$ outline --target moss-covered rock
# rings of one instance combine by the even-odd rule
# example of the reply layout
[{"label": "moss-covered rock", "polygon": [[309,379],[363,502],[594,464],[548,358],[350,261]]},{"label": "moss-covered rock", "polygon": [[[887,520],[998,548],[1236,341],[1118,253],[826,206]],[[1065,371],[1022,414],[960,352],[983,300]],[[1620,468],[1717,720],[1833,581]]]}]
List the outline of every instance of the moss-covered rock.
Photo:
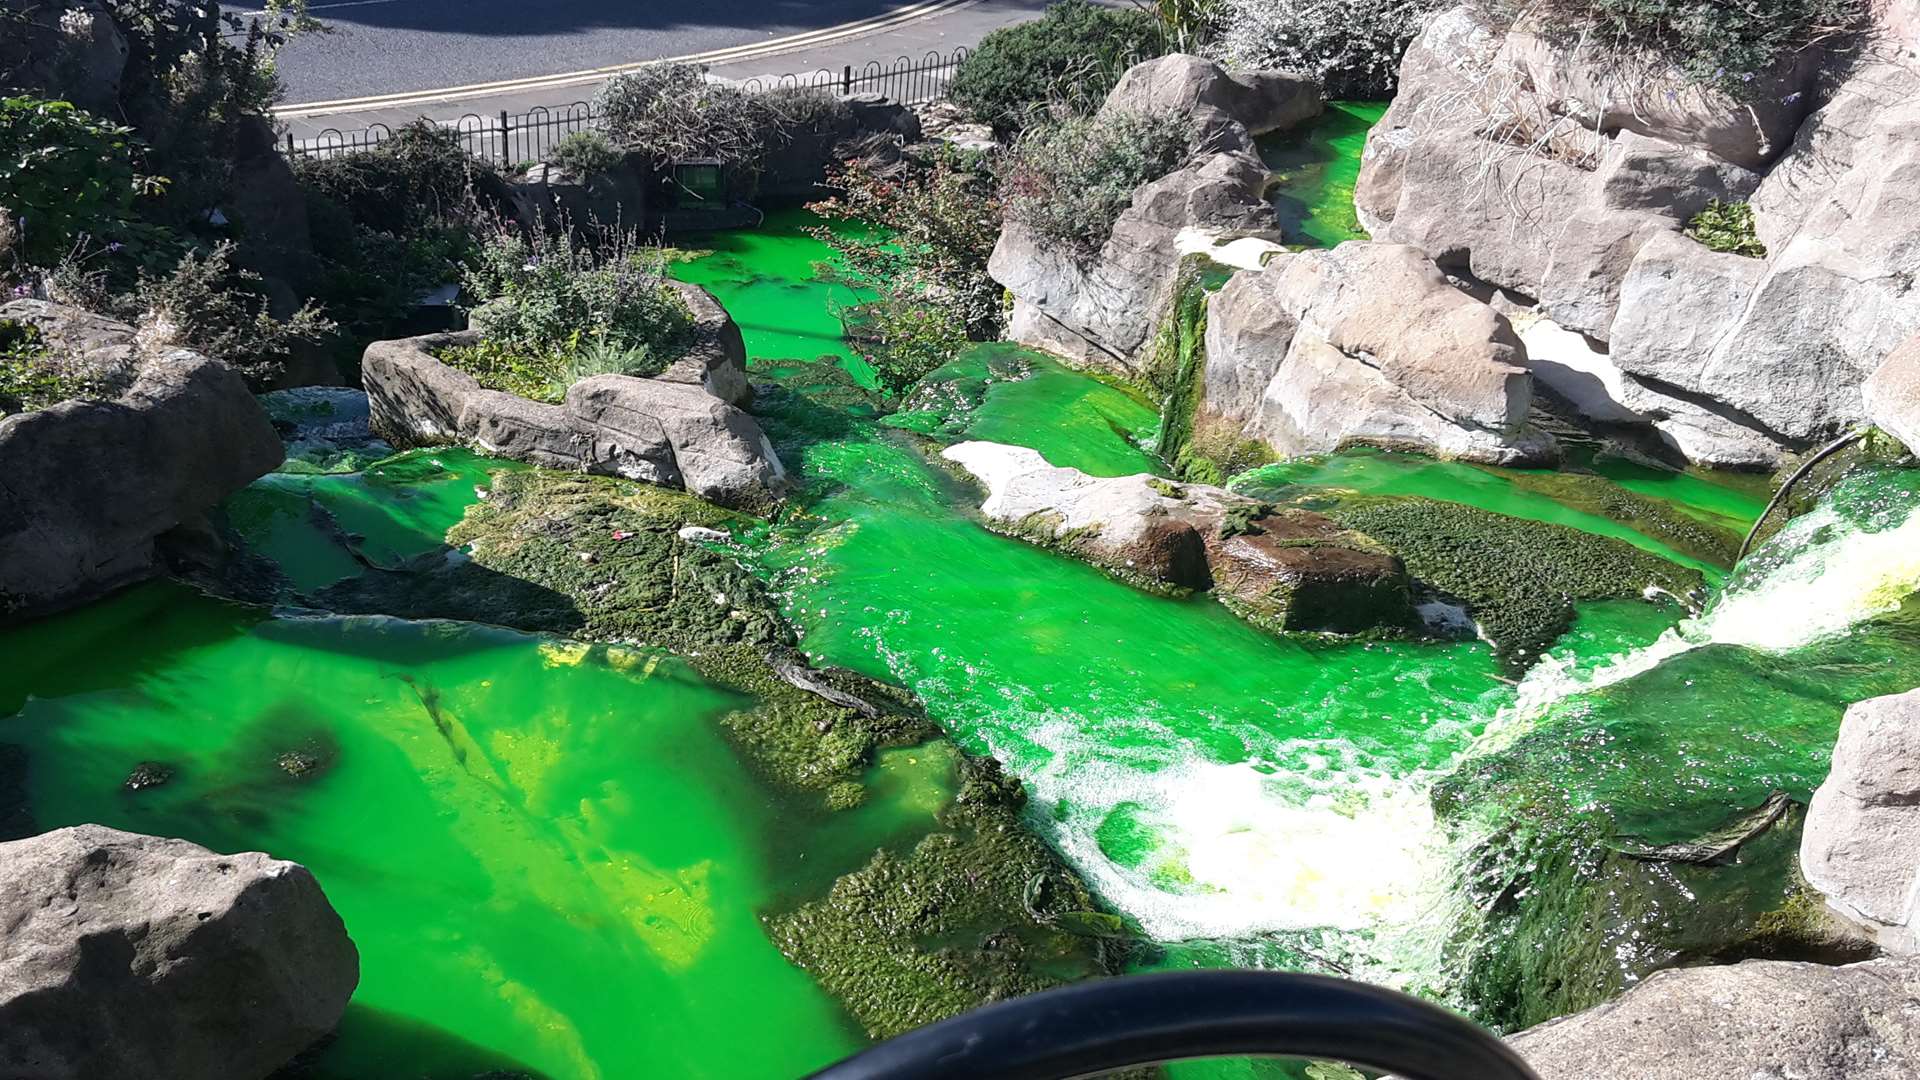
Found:
[{"label": "moss-covered rock", "polygon": [[1650,594],[1689,598],[1704,588],[1702,575],[1623,542],[1561,526],[1506,516],[1464,505],[1423,498],[1350,498],[1324,510],[1332,518],[1377,540],[1399,555],[1414,578],[1435,590],[1464,602],[1505,670],[1514,677],[1524,672],[1571,626],[1576,602],[1616,599],[1646,599]]}]

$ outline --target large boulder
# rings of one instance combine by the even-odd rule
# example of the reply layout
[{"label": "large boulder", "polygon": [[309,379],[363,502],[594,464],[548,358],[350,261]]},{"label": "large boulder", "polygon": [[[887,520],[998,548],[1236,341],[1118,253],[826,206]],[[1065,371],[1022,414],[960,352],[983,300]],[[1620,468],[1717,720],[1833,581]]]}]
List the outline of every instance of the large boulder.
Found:
[{"label": "large boulder", "polygon": [[1544,1080],[1701,1080],[1705,1078],[1791,1078],[1795,1080],[1903,1080],[1920,1074],[1920,1026],[1912,1021],[1920,1011],[1920,960],[1888,958],[1835,967],[1799,962],[1751,961],[1735,965],[1666,970],[1656,973],[1615,1001],[1520,1032],[1508,1041]]},{"label": "large boulder", "polygon": [[609,171],[582,173],[552,162],[533,163],[508,182],[519,219],[551,228],[560,227],[580,230],[641,228],[646,222],[648,181],[652,173],[649,157],[637,153],[626,156]]},{"label": "large boulder", "polygon": [[0,1075],[38,1080],[93,1080],[136,1076],[146,1080],[259,1080],[335,1028],[359,979],[358,954],[340,919],[307,869],[254,852],[223,856],[188,842],[83,825],[0,845]]},{"label": "large boulder", "polygon": [[1913,452],[1920,453],[1920,333],[1910,338],[1888,356],[1863,385],[1863,400],[1869,416],[1876,425],[1898,438]]},{"label": "large boulder", "polygon": [[1008,336],[1024,344],[1053,352],[1081,364],[1137,374],[1152,335],[1170,304],[1184,238],[1279,237],[1277,218],[1265,195],[1268,172],[1252,148],[1252,134],[1290,127],[1321,112],[1318,90],[1304,77],[1274,73],[1231,75],[1212,63],[1193,56],[1176,55],[1142,63],[1125,74],[1103,104],[1102,112],[1171,112],[1191,116],[1204,151],[1182,169],[1140,187],[1095,254],[1072,250],[1012,221],[1005,227],[989,261],[989,272],[1014,298]]},{"label": "large boulder", "polygon": [[7,32],[0,35],[0,82],[36,92],[40,96],[68,101],[102,116],[117,116],[121,83],[130,49],[104,0],[71,0],[55,7],[35,0],[0,0],[0,23],[7,25]]},{"label": "large boulder", "polygon": [[[1919,270],[1920,68],[1876,50],[1844,61],[1810,49],[1756,79],[1738,96],[1687,84],[1655,58],[1544,35],[1526,18],[1510,24],[1468,4],[1436,16],[1402,60],[1400,95],[1369,138],[1356,191],[1357,210],[1375,239],[1419,245],[1451,272],[1505,290],[1559,327],[1584,335],[1611,356],[1629,391],[1613,399],[1688,461],[1765,469],[1856,424],[1865,416],[1859,384],[1893,347],[1920,327],[1920,295],[1905,286]],[[1680,233],[1709,201],[1751,202],[1765,259],[1710,253]]]},{"label": "large boulder", "polygon": [[546,404],[483,388],[474,378],[439,361],[435,351],[480,342],[481,332],[467,331],[372,343],[363,356],[362,369],[373,432],[397,446],[461,444],[544,467],[586,471],[684,489],[724,506],[764,510],[783,495],[788,479],[775,451],[755,419],[736,405],[751,400],[739,330],[718,302],[702,289],[677,285],[697,318],[693,343],[678,361],[654,379],[603,374],[571,386],[563,404]]},{"label": "large boulder", "polygon": [[1442,456],[1498,464],[1538,464],[1555,456],[1553,439],[1527,425],[1533,390],[1524,346],[1504,315],[1451,286],[1432,261],[1410,246],[1351,242],[1337,248],[1274,256],[1261,271],[1240,271],[1209,301],[1202,411],[1243,425],[1246,431],[1287,456],[1327,452],[1357,444],[1417,450]]},{"label": "large boulder", "polygon": [[[178,350],[142,360],[130,388],[111,401],[68,401],[45,409],[0,419],[0,622],[31,617],[85,602],[114,589],[164,572],[166,536],[184,526],[196,525],[203,513],[284,461],[284,447],[267,416],[236,370],[195,353]],[[123,325],[114,330],[75,315],[67,323],[94,334],[92,352],[120,363],[134,331]]]},{"label": "large boulder", "polygon": [[1823,894],[1831,908],[1869,931],[1883,946],[1902,952],[1915,952],[1916,886],[1920,886],[1920,690],[1858,702],[1847,710],[1832,757],[1831,771],[1810,802],[1801,845],[1801,865],[1807,881]]},{"label": "large boulder", "polygon": [[988,492],[981,513],[1000,530],[1068,553],[1146,587],[1213,592],[1224,604],[1250,621],[1273,631],[1357,632],[1380,626],[1405,626],[1412,621],[1409,581],[1402,562],[1375,542],[1314,512],[1272,507],[1209,485],[1174,483],[1145,474],[1106,478],[1052,465],[1030,448],[974,440],[946,448],[942,456],[971,474]]}]

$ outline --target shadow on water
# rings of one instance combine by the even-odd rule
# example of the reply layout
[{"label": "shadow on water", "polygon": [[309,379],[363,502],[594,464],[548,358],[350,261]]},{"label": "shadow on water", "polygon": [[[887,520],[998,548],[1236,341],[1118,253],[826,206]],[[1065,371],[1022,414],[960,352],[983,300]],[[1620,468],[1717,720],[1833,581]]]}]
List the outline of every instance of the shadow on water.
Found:
[{"label": "shadow on water", "polygon": [[350,1005],[337,1030],[273,1075],[269,1080],[362,1080],[376,1076],[392,1076],[392,1062],[406,1061],[406,1080],[549,1080],[546,1076],[505,1055],[478,1046],[440,1028],[382,1009],[356,1004]]}]

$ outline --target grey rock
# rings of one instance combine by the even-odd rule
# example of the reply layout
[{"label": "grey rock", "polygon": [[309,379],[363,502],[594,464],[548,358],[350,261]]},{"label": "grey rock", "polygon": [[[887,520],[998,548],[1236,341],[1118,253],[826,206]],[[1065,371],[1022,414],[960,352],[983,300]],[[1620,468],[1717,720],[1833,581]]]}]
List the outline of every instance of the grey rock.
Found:
[{"label": "grey rock", "polygon": [[1683,225],[1715,199],[1725,202],[1746,201],[1757,191],[1762,175],[1723,160],[1701,149],[1686,147],[1630,131],[1623,131],[1613,140],[1600,165],[1596,179],[1599,204],[1609,210],[1647,211]]},{"label": "grey rock", "polygon": [[1030,448],[972,440],[947,448],[941,455],[977,478],[988,493],[981,514],[1007,532],[1066,552],[1138,584],[1182,590],[1208,590],[1243,618],[1272,631],[1357,632],[1384,625],[1406,625],[1413,619],[1406,571],[1398,559],[1369,539],[1308,511],[1270,508],[1215,486],[1169,482],[1146,474],[1107,478],[1054,466]]},{"label": "grey rock", "polygon": [[198,516],[281,463],[285,451],[271,423],[236,370],[192,352],[176,351],[146,360],[131,388],[114,401],[71,401],[0,420],[0,621],[32,617],[90,600],[116,588],[161,573],[156,539]]},{"label": "grey rock", "polygon": [[1138,64],[1124,73],[1104,102],[1101,111],[1193,114],[1201,125],[1224,127],[1237,124],[1252,136],[1290,128],[1321,113],[1324,103],[1312,78],[1292,73],[1272,72],[1230,73],[1211,61],[1193,55],[1172,54]]},{"label": "grey rock", "polygon": [[689,492],[724,506],[745,509],[764,509],[784,495],[786,474],[769,440],[752,416],[691,385],[605,374],[580,381],[568,390],[566,407],[577,430],[588,439],[589,470],[631,475],[648,467],[660,437],[664,437],[681,481]]},{"label": "grey rock", "polygon": [[1149,338],[1167,310],[1180,258],[1178,237],[1193,230],[1218,238],[1253,236],[1278,239],[1278,222],[1264,194],[1269,173],[1251,149],[1251,132],[1282,129],[1319,113],[1322,104],[1308,81],[1274,72],[1235,76],[1198,57],[1174,55],[1140,64],[1125,74],[1103,104],[1102,110],[1136,112],[1194,110],[1196,124],[1211,131],[1213,149],[1184,168],[1138,189],[1097,252],[1089,254],[1038,236],[1016,222],[1005,226],[989,262],[989,272],[1016,300],[1009,333],[1013,339],[1087,365],[1138,373]]},{"label": "grey rock", "polygon": [[1862,389],[1864,404],[1873,423],[1902,441],[1912,451],[1920,454],[1920,335],[1916,335],[1894,350],[1867,380]]},{"label": "grey rock", "polygon": [[712,395],[729,404],[744,408],[752,402],[753,392],[747,373],[745,348],[741,331],[729,313],[710,292],[699,286],[676,281],[669,281],[693,315],[692,338],[683,355],[658,376],[661,380],[699,385]]},{"label": "grey rock", "polygon": [[1916,889],[1920,886],[1920,690],[1858,702],[1847,710],[1834,748],[1830,773],[1811,799],[1802,837],[1800,862],[1807,881],[1824,895],[1830,907],[1868,931],[1882,946],[1904,953],[1915,952]]},{"label": "grey rock", "polygon": [[699,291],[688,299],[710,305],[693,349],[662,376],[648,379],[606,374],[582,380],[569,389],[564,405],[549,405],[482,388],[473,378],[435,359],[433,351],[452,345],[471,345],[482,339],[479,331],[431,335],[370,345],[362,366],[373,431],[396,446],[462,444],[545,467],[582,470],[684,489],[720,504],[743,509],[764,509],[783,496],[787,478],[776,454],[757,421],[718,394],[748,397],[738,329],[711,297]]},{"label": "grey rock", "polygon": [[447,347],[470,347],[482,341],[482,331],[468,331],[370,343],[362,358],[363,385],[368,398],[372,432],[398,448],[451,444],[461,440],[461,417],[465,398],[481,389],[476,379],[436,360],[433,353]]},{"label": "grey rock", "polygon": [[[0,70],[9,73],[10,84],[40,91],[38,96],[69,101],[97,115],[117,116],[120,88],[130,48],[103,0],[79,0],[63,3],[55,11],[32,0],[0,0],[0,17],[5,19],[9,31],[0,37]],[[76,17],[62,19],[59,15],[72,11]]]},{"label": "grey rock", "polygon": [[607,171],[581,174],[549,161],[533,164],[508,183],[520,220],[580,230],[641,228],[646,223],[648,172],[644,156],[629,156]]},{"label": "grey rock", "polygon": [[908,143],[917,143],[924,137],[920,119],[911,108],[879,93],[855,93],[842,98],[852,117],[856,133],[896,135]]},{"label": "grey rock", "polygon": [[82,825],[0,845],[0,1075],[50,1080],[140,1077],[152,1080],[259,1080],[335,1028],[359,979],[358,954],[317,882],[303,867],[255,852],[224,856],[185,841],[137,835],[94,825]]},{"label": "grey rock", "polygon": [[1526,425],[1533,391],[1524,346],[1504,316],[1453,287],[1421,251],[1402,245],[1349,242],[1334,249],[1274,256],[1261,271],[1240,271],[1209,301],[1205,411],[1244,421],[1247,430],[1285,456],[1321,453],[1356,444],[1412,449],[1443,456],[1499,464],[1542,463],[1556,456],[1552,439]]},{"label": "grey rock", "polygon": [[1888,958],[1835,967],[1809,963],[1755,960],[1735,965],[1659,971],[1613,1002],[1521,1032],[1508,1040],[1544,1080],[1699,1080],[1707,1077],[1763,1080],[1903,1080],[1920,1072],[1920,960]]}]

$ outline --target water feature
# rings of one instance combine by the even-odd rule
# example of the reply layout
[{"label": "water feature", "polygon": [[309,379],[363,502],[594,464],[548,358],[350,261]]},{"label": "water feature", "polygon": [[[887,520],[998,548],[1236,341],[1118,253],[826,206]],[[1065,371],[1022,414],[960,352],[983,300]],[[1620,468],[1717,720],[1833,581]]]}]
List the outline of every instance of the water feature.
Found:
[{"label": "water feature", "polygon": [[[999,758],[1033,792],[1029,819],[1152,944],[1138,967],[1257,962],[1365,975],[1469,1005],[1502,1022],[1565,1002],[1521,1000],[1538,970],[1513,959],[1567,926],[1520,913],[1482,920],[1472,902],[1524,878],[1507,854],[1656,846],[1699,837],[1782,790],[1802,799],[1820,778],[1844,702],[1920,683],[1920,637],[1902,602],[1920,585],[1913,474],[1856,477],[1741,567],[1701,614],[1660,599],[1587,604],[1550,656],[1515,687],[1482,641],[1280,639],[1252,629],[1206,598],[1152,597],[1069,559],[986,531],[969,512],[976,493],[928,460],[921,439],[992,438],[1104,476],[1156,470],[1154,409],[1137,395],[1008,345],[984,345],[943,371],[910,409],[882,418],[838,370],[865,381],[832,313],[853,294],[814,271],[830,254],[790,211],[755,232],[716,238],[675,273],[713,288],[741,322],[759,374],[781,380],[758,407],[803,490],[778,522],[741,533],[739,553],[776,588],[810,655],[908,685],[963,747]],[[364,981],[341,1034],[301,1075],[467,1077],[488,1070],[535,1070],[560,1080],[637,1075],[789,1077],[861,1045],[842,1008],[776,950],[763,921],[858,865],[877,847],[908,849],[954,789],[953,760],[936,748],[886,751],[870,771],[868,800],[838,814],[771,789],[745,768],[719,722],[743,700],[674,657],[478,626],[239,606],[156,584],[0,639],[0,784],[41,829],[86,820],[296,858],[316,870],[362,949]],[[1265,498],[1423,495],[1617,539],[1721,581],[1728,568],[1716,551],[1761,509],[1750,487],[1597,459],[1583,481],[1357,451],[1249,472],[1234,485]],[[447,553],[443,538],[499,463],[453,450],[269,476],[226,506],[227,515],[305,598],[338,581]],[[1683,947],[1655,933],[1720,904],[1718,928],[1779,905],[1788,835],[1744,878],[1659,868],[1639,909],[1610,912],[1601,965],[1614,985]],[[1341,108],[1307,137],[1292,187],[1306,238],[1337,241],[1345,164],[1368,113]],[[166,785],[128,792],[121,783],[143,761],[173,769]],[[1627,494],[1700,525],[1688,531]]]}]

